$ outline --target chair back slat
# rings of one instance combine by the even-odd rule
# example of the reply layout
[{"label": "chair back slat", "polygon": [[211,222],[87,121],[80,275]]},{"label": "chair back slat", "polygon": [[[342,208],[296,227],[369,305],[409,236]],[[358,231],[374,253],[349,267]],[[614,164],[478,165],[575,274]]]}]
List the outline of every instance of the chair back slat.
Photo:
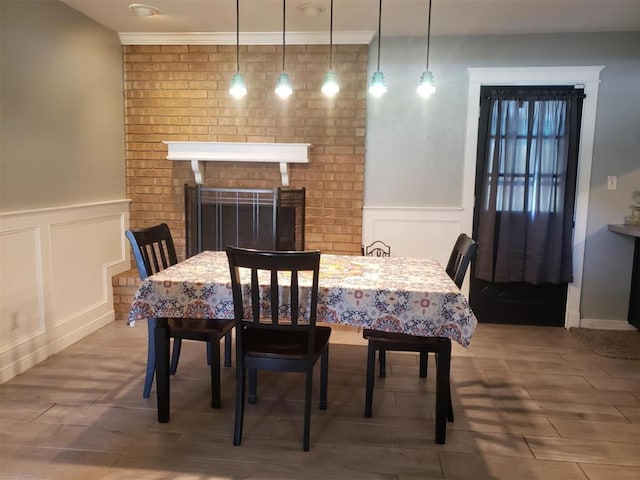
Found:
[{"label": "chair back slat", "polygon": [[291,309],[290,310],[291,318],[291,322],[294,326],[298,324],[299,306],[300,305],[298,275],[298,271],[294,270],[291,275],[290,300]]},{"label": "chair back slat", "polygon": [[454,245],[446,267],[446,272],[458,287],[461,288],[465,276],[469,265],[477,252],[478,244],[470,237],[462,232],[458,237]]},{"label": "chair back slat", "polygon": [[149,276],[177,263],[177,257],[169,226],[165,223],[145,228],[127,230],[125,234],[130,243],[140,278],[143,280]]},{"label": "chair back slat", "polygon": [[280,300],[279,295],[278,274],[278,270],[271,270],[270,277],[270,288],[269,292],[270,296],[271,316],[273,323],[278,324],[280,315],[279,310]]},{"label": "chair back slat", "polygon": [[[258,278],[258,270],[251,270],[251,296],[252,318],[253,322],[259,323],[260,319],[260,311],[261,307],[260,296],[260,292]],[[235,297],[234,302],[235,304]]]}]

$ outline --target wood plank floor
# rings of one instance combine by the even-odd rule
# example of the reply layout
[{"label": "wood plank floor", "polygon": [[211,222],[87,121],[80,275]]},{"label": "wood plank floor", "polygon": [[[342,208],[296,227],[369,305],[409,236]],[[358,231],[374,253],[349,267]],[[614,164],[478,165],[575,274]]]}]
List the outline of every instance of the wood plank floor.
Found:
[{"label": "wood plank floor", "polygon": [[247,406],[242,447],[232,447],[234,404],[234,369],[222,369],[223,405],[218,411],[209,408],[210,388],[203,344],[185,342],[178,372],[172,379],[171,423],[157,424],[154,389],[150,399],[141,398],[146,355],[146,325],[130,328],[115,322],[0,387],[0,479],[187,479],[318,480],[322,479],[405,480],[457,479],[462,480],[635,480],[640,478],[640,362],[599,357],[586,350],[569,332],[559,328],[479,325],[469,351],[454,345],[451,376],[456,420],[448,425],[447,445],[434,444],[434,365],[427,380],[419,379],[416,354],[389,353],[387,379],[376,379],[373,419],[363,418],[366,348],[359,332],[345,327],[334,328],[330,355],[329,404],[327,411],[313,410],[310,452],[302,452],[302,376],[295,374],[260,374],[259,404]]}]

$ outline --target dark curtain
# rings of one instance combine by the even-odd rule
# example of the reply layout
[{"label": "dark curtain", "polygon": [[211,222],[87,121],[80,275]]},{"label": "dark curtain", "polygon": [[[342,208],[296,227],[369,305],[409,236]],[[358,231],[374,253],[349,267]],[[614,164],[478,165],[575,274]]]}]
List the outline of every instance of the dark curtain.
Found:
[{"label": "dark curtain", "polygon": [[476,194],[479,198],[475,215],[477,238],[479,245],[475,267],[475,277],[492,282],[526,282],[532,284],[572,282],[572,237],[580,123],[583,95],[582,90],[537,87],[533,88],[493,88],[483,96],[485,127],[480,130],[483,154],[478,160],[482,173],[476,186]]}]

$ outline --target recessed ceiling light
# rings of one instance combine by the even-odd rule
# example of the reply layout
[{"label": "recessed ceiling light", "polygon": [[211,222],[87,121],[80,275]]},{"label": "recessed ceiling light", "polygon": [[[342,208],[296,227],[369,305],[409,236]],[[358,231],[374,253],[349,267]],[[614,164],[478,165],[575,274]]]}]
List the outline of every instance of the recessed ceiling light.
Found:
[{"label": "recessed ceiling light", "polygon": [[300,4],[297,8],[302,14],[308,17],[315,17],[319,15],[324,11],[324,8],[316,5],[304,4]]},{"label": "recessed ceiling light", "polygon": [[160,10],[157,8],[152,6],[141,4],[129,4],[129,9],[139,16],[144,16],[149,17],[160,13]]}]

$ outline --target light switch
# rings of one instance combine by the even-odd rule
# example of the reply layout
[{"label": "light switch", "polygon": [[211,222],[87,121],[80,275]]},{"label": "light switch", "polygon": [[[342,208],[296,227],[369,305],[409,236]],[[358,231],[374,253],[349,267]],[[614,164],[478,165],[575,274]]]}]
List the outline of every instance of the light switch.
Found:
[{"label": "light switch", "polygon": [[607,181],[607,189],[610,190],[616,190],[617,188],[617,176],[608,176]]}]

